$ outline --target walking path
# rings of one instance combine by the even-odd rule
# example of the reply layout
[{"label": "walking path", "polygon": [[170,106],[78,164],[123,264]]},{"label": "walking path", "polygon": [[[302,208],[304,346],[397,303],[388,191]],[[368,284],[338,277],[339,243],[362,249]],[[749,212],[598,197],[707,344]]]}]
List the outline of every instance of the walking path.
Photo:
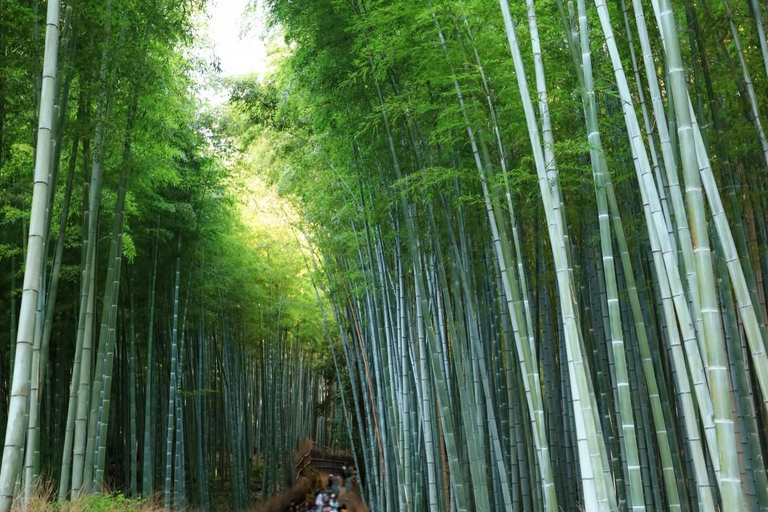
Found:
[{"label": "walking path", "polygon": [[[348,453],[319,448],[312,440],[304,443],[299,447],[296,466],[297,474],[297,480],[293,486],[280,492],[254,508],[254,512],[284,512],[289,510],[291,502],[297,505],[303,504],[308,495],[314,496],[317,490],[327,488],[330,475],[341,475],[343,467],[352,467],[354,463],[353,459]],[[339,505],[345,504],[348,512],[370,512],[360,495],[358,486],[348,491],[345,487],[343,478],[339,477],[340,490],[337,501]],[[310,508],[299,508],[298,510],[314,511],[314,503],[306,503]]]}]

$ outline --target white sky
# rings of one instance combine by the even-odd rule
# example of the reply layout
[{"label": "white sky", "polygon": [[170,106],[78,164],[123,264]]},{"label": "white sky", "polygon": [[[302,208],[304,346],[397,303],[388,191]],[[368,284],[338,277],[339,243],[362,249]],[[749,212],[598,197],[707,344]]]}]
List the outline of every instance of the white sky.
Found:
[{"label": "white sky", "polygon": [[[222,75],[229,77],[264,71],[267,59],[267,48],[262,36],[265,30],[263,12],[261,8],[256,16],[251,14],[243,16],[250,0],[213,0],[209,3],[208,12],[210,17],[209,26],[209,36],[214,48],[214,52],[221,60]],[[256,26],[252,27],[245,25],[246,21],[255,22]]]},{"label": "white sky", "polygon": [[[260,78],[267,72],[269,62],[267,45],[268,41],[266,23],[263,4],[263,0],[209,0],[205,13],[198,22],[198,29],[205,40],[207,49],[204,53],[211,52],[220,60],[221,78],[234,77],[255,72]],[[202,90],[202,97],[215,106],[226,102],[228,94],[219,87],[208,82],[205,76],[198,76]],[[256,12],[246,12],[251,1],[258,5]]]}]

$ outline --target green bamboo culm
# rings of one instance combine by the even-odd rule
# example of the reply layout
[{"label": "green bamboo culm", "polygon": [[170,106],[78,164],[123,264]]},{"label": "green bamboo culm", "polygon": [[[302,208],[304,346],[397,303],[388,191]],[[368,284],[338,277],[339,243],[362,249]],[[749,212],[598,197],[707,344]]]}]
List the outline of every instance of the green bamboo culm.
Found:
[{"label": "green bamboo culm", "polygon": [[60,2],[48,2],[46,17],[45,53],[42,76],[42,87],[40,96],[33,192],[26,253],[23,289],[19,314],[10,401],[8,411],[2,462],[0,466],[0,509],[4,512],[10,510],[14,499],[16,482],[22,467],[22,456],[28,418],[25,414],[31,376],[32,354],[35,333],[36,325],[35,311],[39,294],[44,293],[40,287],[45,262],[44,247],[44,230],[47,223],[48,175],[52,157],[51,133],[53,129],[59,40]]}]

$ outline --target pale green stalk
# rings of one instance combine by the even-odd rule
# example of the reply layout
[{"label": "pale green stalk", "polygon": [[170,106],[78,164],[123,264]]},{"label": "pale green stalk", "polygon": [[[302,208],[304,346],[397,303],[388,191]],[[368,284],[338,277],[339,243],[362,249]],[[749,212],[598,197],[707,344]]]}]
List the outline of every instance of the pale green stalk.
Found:
[{"label": "pale green stalk", "polygon": [[756,25],[759,44],[761,51],[762,58],[766,73],[766,77],[768,80],[768,38],[766,37],[766,33],[761,10],[764,8],[764,4],[759,3],[758,0],[750,0],[750,7],[754,16]]},{"label": "pale green stalk", "polygon": [[553,204],[553,193],[550,187],[536,120],[529,94],[523,63],[507,1],[500,0],[508,41],[511,50],[534,158],[555,264],[566,344],[569,374],[573,396],[573,401],[581,479],[586,507],[595,510],[609,510],[615,498],[606,486],[604,465],[600,454],[605,452],[604,443],[595,408],[591,407],[590,387],[580,344],[580,336],[573,295],[572,284],[567,262],[567,255],[560,223]]},{"label": "pale green stalk", "polygon": [[[681,282],[669,239],[664,236],[667,232],[656,187],[650,172],[650,166],[640,134],[640,129],[632,103],[627,81],[621,65],[606,6],[602,0],[595,0],[596,5],[616,76],[632,151],[635,158],[635,165],[647,219],[649,233],[663,299],[665,315],[668,321],[669,338],[673,351],[673,361],[678,374],[678,380],[689,442],[694,456],[694,466],[699,494],[705,510],[714,510],[714,502],[708,483],[707,472],[695,417],[695,409],[690,398],[686,368],[679,342],[681,333],[677,329],[676,311],[679,318],[697,397],[706,432],[713,432],[706,426],[712,423],[709,391],[701,375],[701,364],[691,318],[683,292]],[[713,457],[716,472],[719,471],[718,460]],[[717,456],[717,450],[709,451]],[[707,440],[713,440],[710,433]],[[714,443],[710,442],[709,446],[713,447]]]},{"label": "pale green stalk", "polygon": [[629,507],[633,510],[645,510],[642,479],[630,390],[624,343],[616,273],[614,262],[613,246],[605,185],[607,180],[608,168],[604,156],[597,115],[597,106],[595,96],[585,0],[578,0],[578,13],[581,48],[586,120],[598,210],[598,217],[602,257],[608,307],[611,346],[613,355],[614,380],[618,397],[618,417],[623,434],[621,438],[626,464],[627,479],[629,480]]},{"label": "pale green stalk", "polygon": [[694,139],[693,118],[690,108],[685,76],[671,3],[667,0],[654,0],[660,14],[660,30],[665,34],[664,43],[669,70],[670,83],[678,126],[678,133],[688,209],[691,220],[696,271],[700,291],[702,324],[707,356],[707,376],[712,392],[717,442],[721,465],[719,484],[725,510],[740,510],[745,504],[740,478],[739,462],[735,451],[736,441],[729,397],[729,382],[726,355],[709,241],[709,232],[699,169],[699,157]]},{"label": "pale green stalk", "polygon": [[[71,496],[73,500],[79,497],[83,483],[83,470],[85,463],[86,440],[90,392],[93,338],[93,316],[95,288],[95,279],[91,279],[87,282],[86,295],[86,306],[83,311],[84,323],[82,330],[78,329],[78,337],[82,338],[82,344],[80,368],[80,380],[78,384],[77,405],[75,418],[74,439],[71,486]],[[89,265],[93,264],[92,260]]]},{"label": "pale green stalk", "polygon": [[[174,417],[177,383],[178,357],[178,346],[177,342],[180,275],[181,269],[181,235],[178,239],[176,267],[173,296],[173,309],[171,343],[170,378],[170,386],[168,404],[168,411],[166,445],[165,463],[164,506],[167,510],[171,507],[173,462]],[[230,380],[228,388],[232,385]]]},{"label": "pale green stalk", "polygon": [[149,316],[147,332],[147,353],[145,395],[144,428],[142,484],[142,496],[146,499],[150,498],[154,491],[154,464],[153,435],[155,422],[152,421],[152,413],[153,395],[152,391],[153,373],[153,354],[155,299],[159,240],[159,216],[155,232],[153,264],[149,294]]},{"label": "pale green stalk", "polygon": [[48,174],[52,157],[51,136],[54,120],[54,97],[56,89],[56,73],[58,56],[60,4],[56,1],[48,2],[42,81],[42,90],[40,99],[34,179],[23,288],[16,342],[16,349],[3,457],[0,467],[0,512],[9,511],[13,502],[16,482],[21,470],[23,445],[27,429],[26,409],[29,392],[32,356],[36,322],[35,309],[38,299],[44,260],[44,233],[47,222],[46,207],[48,200]]},{"label": "pale green stalk", "polygon": [[[729,22],[731,34],[739,60],[743,79],[747,92],[751,120],[757,132],[761,147],[764,161],[767,169],[768,167],[768,139],[762,124],[757,97],[741,43],[741,39],[739,35],[739,28],[734,21],[733,16],[728,0],[722,0],[722,4]],[[759,34],[761,37],[761,50],[766,46],[765,34]],[[759,13],[759,5],[755,12]],[[758,28],[761,28],[762,24],[758,24]]]}]

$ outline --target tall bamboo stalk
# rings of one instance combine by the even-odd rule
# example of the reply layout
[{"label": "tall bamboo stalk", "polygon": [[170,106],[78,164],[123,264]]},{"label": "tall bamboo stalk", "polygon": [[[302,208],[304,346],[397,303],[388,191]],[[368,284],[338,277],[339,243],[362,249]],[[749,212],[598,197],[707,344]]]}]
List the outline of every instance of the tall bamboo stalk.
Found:
[{"label": "tall bamboo stalk", "polygon": [[38,300],[44,260],[44,232],[46,224],[46,205],[48,201],[48,174],[51,162],[51,132],[53,128],[59,38],[60,6],[59,2],[48,2],[47,19],[41,93],[39,109],[37,141],[32,202],[27,248],[23,290],[19,316],[12,386],[2,463],[0,467],[0,512],[10,510],[14,499],[15,485],[22,465],[22,452],[27,424],[25,414],[30,384],[32,351],[36,322],[34,311]]}]

